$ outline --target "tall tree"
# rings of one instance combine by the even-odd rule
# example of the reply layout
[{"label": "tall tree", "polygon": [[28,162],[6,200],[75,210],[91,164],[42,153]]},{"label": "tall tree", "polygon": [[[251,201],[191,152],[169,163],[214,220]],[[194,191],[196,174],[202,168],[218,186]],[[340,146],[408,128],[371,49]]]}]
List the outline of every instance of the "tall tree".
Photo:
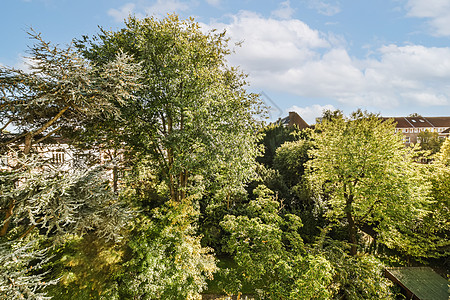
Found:
[{"label": "tall tree", "polygon": [[20,134],[3,142],[2,146],[15,143],[22,143],[24,147],[24,153],[29,153],[33,144],[38,143],[51,136],[56,132],[71,131],[79,127],[83,120],[99,116],[103,114],[113,114],[117,112],[113,103],[123,103],[124,99],[132,97],[132,92],[138,88],[137,79],[140,73],[139,65],[132,64],[128,56],[118,53],[113,57],[109,63],[97,68],[81,57],[77,51],[71,46],[63,48],[53,45],[42,38],[40,34],[30,31],[29,35],[36,42],[29,50],[30,72],[6,67],[0,68],[0,122],[5,129],[7,125],[13,126]]},{"label": "tall tree", "polygon": [[249,179],[254,173],[252,165],[255,157],[259,152],[256,145],[258,124],[254,119],[255,114],[259,113],[260,103],[256,96],[245,91],[245,76],[235,69],[227,66],[225,57],[230,53],[224,33],[209,32],[205,33],[200,29],[200,25],[192,20],[180,20],[175,14],[163,19],[146,18],[141,20],[131,17],[125,22],[125,28],[115,32],[102,30],[100,34],[92,39],[86,38],[78,43],[78,47],[84,51],[84,55],[94,63],[100,65],[108,64],[117,54],[122,52],[131,56],[143,66],[144,76],[141,82],[145,87],[125,105],[119,106],[122,116],[121,122],[115,123],[114,127],[123,129],[122,142],[129,146],[135,154],[145,157],[169,188],[170,198],[175,201],[180,201],[190,194],[198,192],[202,185],[214,187],[228,198],[237,189],[241,188],[241,183]]},{"label": "tall tree", "polygon": [[310,151],[313,159],[308,162],[309,170],[309,179],[322,199],[326,199],[329,207],[327,218],[344,223],[348,229],[348,240],[351,245],[351,254],[356,256],[358,241],[357,236],[358,230],[365,230],[370,233],[370,228],[379,232],[378,238],[392,247],[400,241],[401,231],[410,226],[426,214],[427,195],[428,187],[415,169],[410,159],[410,151],[402,145],[401,136],[394,134],[394,124],[390,121],[383,121],[377,116],[357,111],[348,119],[338,115],[330,118],[324,118],[322,123],[316,126],[316,131],[314,135],[315,148]]},{"label": "tall tree", "polygon": [[[52,280],[50,273],[42,273],[42,265],[49,262],[45,248],[49,246],[58,247],[70,239],[83,237],[88,232],[97,239],[117,240],[128,219],[128,209],[124,209],[116,194],[111,191],[106,166],[87,167],[68,170],[65,165],[55,165],[37,151],[33,151],[33,146],[56,134],[60,135],[84,127],[87,120],[113,115],[117,117],[118,110],[113,105],[133,96],[139,85],[136,81],[140,73],[140,66],[132,64],[129,57],[119,53],[106,65],[97,68],[81,57],[73,47],[60,48],[42,40],[41,35],[32,31],[30,35],[37,43],[30,48],[30,72],[6,67],[0,68],[0,122],[2,126],[2,137],[0,147],[0,154],[9,156],[8,167],[0,172],[0,274],[0,299],[47,299],[43,290],[49,282],[53,284],[58,280]],[[19,133],[13,136],[3,135],[3,131],[9,124]]]}]

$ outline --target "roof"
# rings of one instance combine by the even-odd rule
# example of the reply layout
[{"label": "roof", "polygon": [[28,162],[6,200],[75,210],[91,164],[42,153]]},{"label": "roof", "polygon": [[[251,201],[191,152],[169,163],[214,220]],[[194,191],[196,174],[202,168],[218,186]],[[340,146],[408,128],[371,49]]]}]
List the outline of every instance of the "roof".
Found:
[{"label": "roof", "polygon": [[286,118],[279,119],[278,123],[285,126],[292,126],[296,125],[299,129],[309,128],[310,126],[295,112],[289,112],[289,116],[285,117]]},{"label": "roof", "polygon": [[383,117],[382,119],[386,120],[390,119],[394,119],[397,128],[422,128],[439,127],[450,128],[450,117]]},{"label": "roof", "polygon": [[405,267],[401,268],[392,268],[386,269],[386,275],[389,279],[398,284],[405,289],[412,299],[427,300],[448,300],[450,295],[448,285],[448,281],[428,267]]}]

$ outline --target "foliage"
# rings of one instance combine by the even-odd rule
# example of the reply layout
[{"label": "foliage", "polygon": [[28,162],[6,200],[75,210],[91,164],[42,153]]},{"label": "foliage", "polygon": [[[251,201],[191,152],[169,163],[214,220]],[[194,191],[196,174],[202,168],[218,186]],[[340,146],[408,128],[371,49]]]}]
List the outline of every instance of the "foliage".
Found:
[{"label": "foliage", "polygon": [[114,128],[123,128],[123,134],[118,137],[137,155],[145,157],[158,177],[164,180],[169,189],[172,200],[179,201],[190,195],[193,187],[203,185],[212,191],[216,190],[228,199],[233,193],[242,189],[242,182],[247,181],[254,176],[254,158],[260,152],[255,142],[258,138],[258,124],[253,117],[260,112],[261,103],[257,96],[245,92],[245,76],[235,69],[227,67],[225,57],[230,53],[224,33],[209,32],[205,33],[200,30],[199,24],[191,20],[181,20],[174,14],[162,20],[147,18],[140,20],[132,17],[127,20],[123,29],[115,32],[102,30],[100,34],[92,39],[87,38],[78,42],[78,46],[87,58],[96,64],[103,65],[111,61],[117,53],[123,52],[133,56],[134,60],[141,63],[144,75],[141,81],[144,87],[137,93],[137,97],[118,107],[122,117],[121,122],[114,122]]},{"label": "foliage", "polygon": [[229,234],[225,248],[232,256],[236,265],[222,271],[222,276],[229,279],[220,283],[226,292],[230,294],[237,294],[243,287],[249,285],[253,287],[253,293],[264,299],[393,299],[391,288],[392,284],[383,276],[384,265],[371,255],[364,255],[352,256],[347,253],[348,244],[332,240],[323,235],[315,244],[305,245],[299,234],[299,229],[302,225],[301,221],[297,216],[288,214],[281,214],[280,204],[269,190],[263,186],[259,186],[255,191],[258,196],[256,200],[251,200],[245,210],[247,214],[238,216],[229,215],[220,223]]},{"label": "foliage", "polygon": [[299,140],[290,142],[286,142],[277,148],[275,157],[273,163],[273,168],[279,172],[282,178],[282,180],[290,191],[290,195],[284,201],[290,211],[299,210],[306,210],[312,208],[311,194],[310,189],[304,176],[305,172],[305,164],[309,159],[308,151],[312,148],[313,143],[308,140],[301,139]]},{"label": "foliage", "polygon": [[49,263],[50,272],[48,276],[59,278],[58,284],[46,288],[47,294],[55,299],[67,300],[76,299],[118,299],[118,285],[115,276],[122,271],[123,265],[124,243],[105,242],[105,240],[99,238],[93,233],[89,233],[82,237],[76,236],[69,239],[65,244],[51,250],[52,257]]},{"label": "foliage", "polygon": [[111,240],[120,239],[120,234],[117,228],[123,227],[128,218],[127,213],[117,200],[117,196],[110,191],[108,174],[104,172],[104,167],[96,167],[85,169],[78,169],[66,171],[64,165],[55,165],[38,155],[17,157],[17,162],[11,171],[0,173],[0,203],[2,207],[9,207],[10,215],[6,214],[2,224],[2,235],[12,239],[25,237],[36,227],[41,234],[57,239],[62,238],[67,234],[78,234],[82,235],[91,230],[96,230],[99,236]]},{"label": "foliage", "polygon": [[368,254],[360,254],[356,256],[348,255],[346,246],[337,241],[330,240],[325,242],[324,248],[321,252],[323,257],[326,258],[334,269],[334,275],[330,289],[333,293],[332,299],[347,299],[351,300],[368,299],[395,299],[394,295],[391,289],[393,284],[384,276],[384,271],[385,267],[375,256]]},{"label": "foliage", "polygon": [[43,289],[50,285],[56,284],[56,280],[45,281],[45,273],[42,273],[42,267],[47,263],[48,259],[46,255],[47,250],[39,250],[38,245],[36,241],[23,242],[15,243],[0,241],[0,299],[6,300],[13,299],[34,299],[38,300],[51,298],[47,297]]},{"label": "foliage", "polygon": [[444,165],[448,167],[450,166],[450,139],[447,138],[443,143],[439,152],[436,156],[436,161],[439,163]]},{"label": "foliage", "polygon": [[276,149],[276,153],[273,164],[275,169],[279,171],[284,178],[284,180],[291,188],[300,182],[305,172],[304,164],[309,160],[308,152],[312,147],[312,142],[305,140],[297,140],[299,141],[286,142]]},{"label": "foliage", "polygon": [[[16,156],[16,163],[10,171],[0,173],[0,206],[6,208],[2,217],[0,246],[2,250],[0,259],[10,268],[6,272],[9,282],[18,276],[17,285],[10,284],[4,290],[8,295],[12,295],[16,289],[35,290],[37,295],[44,295],[42,279],[44,275],[43,271],[39,271],[40,266],[46,261],[50,264],[47,254],[53,252],[41,250],[50,247],[58,248],[71,236],[82,236],[89,232],[95,235],[97,239],[116,241],[121,238],[121,229],[128,220],[128,210],[118,203],[117,197],[110,189],[107,175],[102,167],[65,171],[63,166],[54,165],[37,155]],[[47,282],[55,283],[58,277],[50,268],[45,276]],[[18,256],[11,264],[11,258]],[[27,240],[32,247],[27,247]],[[28,271],[33,267],[33,272]],[[31,294],[26,297],[32,298]]]},{"label": "foliage", "polygon": [[[426,209],[428,204],[428,186],[423,178],[411,163],[409,150],[403,146],[400,135],[394,135],[394,126],[391,121],[383,121],[376,116],[357,111],[348,120],[341,116],[324,119],[322,123],[317,125],[317,131],[314,135],[315,146],[310,152],[313,158],[308,162],[309,170],[309,178],[320,198],[325,199],[328,210],[326,214],[329,219],[346,224],[348,231],[348,239],[351,244],[351,255],[357,255],[357,229],[362,230],[366,227],[375,228],[379,235],[374,236],[390,247],[399,248],[406,252],[414,252],[415,248],[403,247],[407,235],[402,233],[412,233],[417,227],[423,217],[428,213]],[[407,245],[414,246],[412,242]]]},{"label": "foliage", "polygon": [[162,208],[154,210],[154,218],[150,219],[143,216],[136,233],[129,244],[130,249],[129,260],[126,264],[126,269],[122,275],[120,286],[124,286],[120,292],[121,298],[158,299],[195,299],[206,287],[206,279],[212,279],[213,274],[216,270],[215,259],[210,248],[201,247],[200,237],[196,236],[194,223],[198,216],[191,200],[187,198],[180,202],[169,201]]},{"label": "foliage", "polygon": [[431,183],[431,195],[434,200],[430,208],[431,213],[425,218],[422,231],[428,233],[424,236],[428,238],[432,248],[431,256],[439,256],[446,257],[449,253],[450,245],[448,233],[450,232],[450,202],[448,196],[450,192],[450,139],[446,139],[437,155],[436,153],[435,159],[432,164],[426,167],[427,175]]},{"label": "foliage", "polygon": [[131,63],[130,58],[122,53],[117,53],[108,64],[99,67],[95,67],[82,57],[71,46],[61,49],[42,39],[41,35],[31,31],[28,35],[37,42],[30,49],[30,72],[12,68],[2,67],[0,71],[0,117],[2,125],[13,125],[21,134],[7,141],[3,145],[16,142],[24,142],[24,152],[29,153],[33,143],[37,143],[59,131],[72,131],[79,126],[82,119],[95,117],[101,114],[115,114],[116,110],[112,103],[123,103],[123,100],[131,98],[133,93],[138,87],[136,80],[140,73],[139,66]]},{"label": "foliage", "polygon": [[264,151],[263,155],[257,158],[257,161],[267,167],[271,168],[273,165],[273,160],[275,156],[277,148],[284,143],[288,141],[293,141],[297,139],[294,134],[299,130],[295,127],[288,127],[278,123],[266,125],[262,130],[263,138],[258,142],[264,146]]},{"label": "foliage", "polygon": [[[254,193],[258,195],[258,199],[250,201],[247,207],[248,215],[236,216],[228,214],[220,224],[230,234],[226,244],[226,251],[233,255],[234,260],[238,267],[234,270],[228,270],[236,274],[230,276],[236,277],[237,282],[244,282],[248,283],[256,288],[264,287],[262,294],[270,295],[274,296],[275,294],[282,295],[288,293],[288,284],[283,287],[282,283],[287,283],[291,280],[290,267],[287,261],[285,246],[283,242],[283,232],[281,228],[284,222],[283,218],[277,214],[280,206],[279,202],[273,199],[272,192],[263,186],[259,186]],[[293,216],[293,223],[286,223],[287,226],[292,225],[293,234],[295,234],[295,229],[301,225],[301,221]],[[302,251],[301,239],[296,240],[292,240],[295,251]],[[240,290],[228,290],[228,292],[236,293]],[[240,288],[234,283],[234,288]],[[224,289],[229,289],[233,287],[228,286]]]},{"label": "foliage", "polygon": [[[318,293],[324,296],[327,292],[322,289],[330,283],[332,271],[328,263],[316,257],[306,255],[303,242],[298,232],[302,224],[300,219],[293,214],[280,215],[280,203],[273,197],[273,193],[264,186],[259,186],[254,192],[257,196],[257,200],[251,200],[246,208],[246,215],[235,216],[228,214],[220,224],[229,234],[225,248],[228,253],[232,254],[237,267],[225,270],[227,277],[234,279],[228,285],[224,282],[224,289],[229,293],[235,294],[245,285],[251,285],[261,298],[276,299],[296,299],[300,295],[313,294]],[[310,279],[314,281],[315,285],[309,284]]]},{"label": "foliage", "polygon": [[439,137],[439,134],[436,132],[431,132],[427,130],[423,131],[421,131],[418,135],[418,141],[420,144],[421,149],[430,151],[432,154],[437,153],[440,149],[443,142]]}]

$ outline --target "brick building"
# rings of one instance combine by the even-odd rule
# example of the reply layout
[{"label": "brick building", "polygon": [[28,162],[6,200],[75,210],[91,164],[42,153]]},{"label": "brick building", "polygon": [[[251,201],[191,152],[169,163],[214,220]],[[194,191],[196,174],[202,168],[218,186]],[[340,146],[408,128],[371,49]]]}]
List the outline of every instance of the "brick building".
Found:
[{"label": "brick building", "polygon": [[450,134],[450,117],[426,117],[419,116],[415,117],[384,117],[385,120],[390,119],[394,119],[396,126],[396,132],[401,132],[404,137],[404,141],[406,145],[415,144],[421,141],[418,141],[418,137],[419,133],[425,131],[438,133],[439,137],[443,139],[448,138]]}]

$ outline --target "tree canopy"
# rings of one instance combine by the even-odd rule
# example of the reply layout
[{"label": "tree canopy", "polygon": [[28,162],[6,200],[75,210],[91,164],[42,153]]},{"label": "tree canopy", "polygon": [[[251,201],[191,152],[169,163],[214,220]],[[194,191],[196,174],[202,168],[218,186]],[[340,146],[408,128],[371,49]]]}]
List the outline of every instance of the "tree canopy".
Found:
[{"label": "tree canopy", "polygon": [[173,14],[162,20],[147,18],[140,20],[131,16],[125,23],[125,28],[115,32],[102,30],[96,38],[79,41],[78,46],[83,52],[84,56],[97,65],[106,65],[119,53],[126,53],[142,66],[144,75],[141,82],[144,87],[139,92],[137,97],[118,107],[121,112],[122,120],[113,126],[124,128],[122,139],[136,154],[146,156],[157,171],[167,184],[172,199],[179,201],[189,194],[195,193],[193,187],[199,188],[203,184],[214,186],[228,196],[241,188],[241,183],[250,179],[253,175],[252,166],[254,158],[259,152],[255,142],[258,138],[258,124],[253,117],[260,112],[261,104],[256,95],[245,92],[245,76],[236,69],[227,66],[225,58],[230,52],[227,46],[228,41],[224,33],[209,32],[205,34],[193,19],[181,20]]},{"label": "tree canopy", "polygon": [[358,229],[364,231],[364,227],[373,227],[379,234],[378,239],[393,247],[402,245],[403,241],[400,232],[412,226],[415,220],[427,214],[425,207],[428,200],[428,188],[412,163],[410,150],[404,147],[401,136],[394,133],[394,124],[390,121],[383,121],[375,115],[357,111],[348,119],[341,116],[324,119],[322,123],[317,125],[314,136],[315,146],[311,151],[313,159],[308,162],[309,170],[309,180],[314,185],[319,197],[325,199],[328,206],[327,217],[340,222],[345,220],[348,228],[348,240],[351,245],[351,254],[356,255],[358,246],[357,233]]}]

